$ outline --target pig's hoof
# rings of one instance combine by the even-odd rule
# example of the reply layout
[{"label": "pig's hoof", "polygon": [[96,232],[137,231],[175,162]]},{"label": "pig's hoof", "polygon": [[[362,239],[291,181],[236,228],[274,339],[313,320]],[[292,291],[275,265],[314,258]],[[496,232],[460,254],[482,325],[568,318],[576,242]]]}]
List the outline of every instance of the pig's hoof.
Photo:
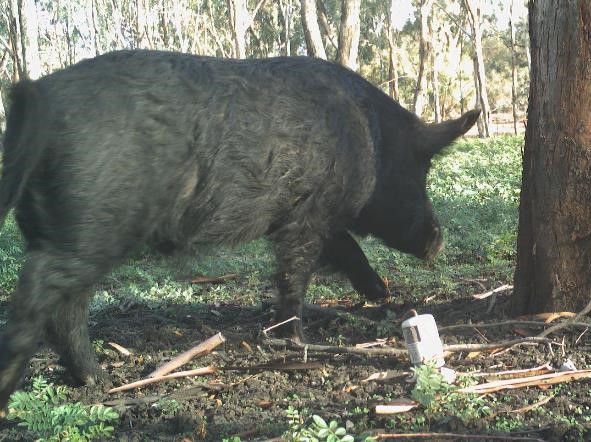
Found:
[{"label": "pig's hoof", "polygon": [[392,296],[386,285],[382,279],[379,275],[375,274],[362,283],[357,285],[355,288],[358,292],[362,294],[368,299],[374,301],[379,301],[387,299]]}]

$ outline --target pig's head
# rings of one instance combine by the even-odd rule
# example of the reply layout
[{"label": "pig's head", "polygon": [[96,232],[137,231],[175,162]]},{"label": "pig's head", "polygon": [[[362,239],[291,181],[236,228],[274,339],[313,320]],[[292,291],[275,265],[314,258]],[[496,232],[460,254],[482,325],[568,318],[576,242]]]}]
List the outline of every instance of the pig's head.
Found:
[{"label": "pig's head", "polygon": [[379,238],[388,246],[424,259],[433,259],[443,247],[441,228],[433,211],[431,202],[426,192],[426,181],[432,158],[444,148],[470,129],[478,118],[480,111],[472,110],[457,119],[437,124],[425,124],[417,120],[410,126],[392,124],[382,130],[382,147],[378,163],[376,187],[371,199],[361,212],[354,230],[362,234],[371,234]]}]

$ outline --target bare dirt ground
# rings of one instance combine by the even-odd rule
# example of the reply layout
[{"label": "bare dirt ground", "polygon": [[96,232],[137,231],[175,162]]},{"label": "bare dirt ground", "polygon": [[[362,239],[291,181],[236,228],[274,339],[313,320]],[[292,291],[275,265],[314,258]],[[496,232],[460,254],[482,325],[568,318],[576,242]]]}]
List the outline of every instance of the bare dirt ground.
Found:
[{"label": "bare dirt ground", "polygon": [[[412,424],[413,412],[397,420],[391,416],[374,415],[375,405],[386,404],[398,398],[409,398],[412,385],[402,377],[381,381],[363,382],[371,374],[388,370],[400,372],[409,370],[409,361],[403,358],[336,355],[308,352],[306,361],[318,363],[312,369],[296,370],[294,363],[304,362],[304,352],[258,345],[262,330],[270,324],[271,314],[267,301],[258,307],[244,307],[238,300],[215,304],[172,305],[156,309],[140,305],[128,305],[101,311],[91,318],[91,339],[105,342],[99,353],[99,361],[117,385],[141,379],[174,355],[221,331],[228,341],[208,355],[194,361],[183,369],[210,365],[224,369],[213,375],[165,382],[122,393],[108,394],[98,388],[75,387],[73,399],[87,404],[106,403],[115,407],[121,417],[113,439],[124,441],[218,441],[235,435],[246,441],[280,437],[288,427],[285,411],[290,405],[299,410],[337,420],[353,435],[369,431],[405,432],[403,423]],[[590,440],[584,412],[580,417],[577,412],[591,408],[590,381],[581,380],[541,390],[537,387],[504,391],[487,396],[494,399],[493,415],[467,423],[453,417],[437,422],[429,422],[426,431],[497,435],[502,440],[527,436],[547,441]],[[504,320],[511,291],[499,295],[491,307],[491,299],[480,300],[458,294],[455,300],[435,299],[424,305],[403,305],[400,300],[379,306],[351,305],[347,300],[308,312],[304,324],[309,343],[353,345],[389,335],[391,346],[404,347],[399,325],[403,314],[410,308],[434,315],[439,326]],[[446,356],[447,365],[457,371],[500,370],[534,367],[549,362],[556,366],[569,357],[579,369],[591,366],[590,335],[582,328],[568,328],[550,336],[558,345],[518,346],[495,354],[485,353],[473,356],[464,351]],[[468,328],[441,333],[444,344],[493,342],[538,334],[540,328],[499,326],[491,328]],[[56,385],[71,382],[50,351],[42,349],[32,362],[25,385],[30,385],[30,377],[41,374]],[[34,437],[12,422],[0,422],[0,441],[29,441]],[[541,394],[554,397],[537,411],[512,412],[537,401]],[[499,416],[520,421],[518,428],[499,430]],[[113,341],[132,351],[133,355],[127,358],[107,345]],[[485,281],[486,288],[494,288],[499,282]],[[263,364],[276,364],[266,368],[251,368]],[[270,290],[262,296],[271,301]]]}]

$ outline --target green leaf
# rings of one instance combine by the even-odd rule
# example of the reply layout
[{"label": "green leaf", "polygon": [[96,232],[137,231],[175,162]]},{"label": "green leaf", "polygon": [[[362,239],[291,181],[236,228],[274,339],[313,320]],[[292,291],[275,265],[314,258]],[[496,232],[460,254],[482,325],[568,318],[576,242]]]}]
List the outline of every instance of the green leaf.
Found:
[{"label": "green leaf", "polygon": [[313,419],[315,424],[320,428],[328,428],[328,426],[326,422],[319,416],[317,415],[313,415],[312,418]]}]

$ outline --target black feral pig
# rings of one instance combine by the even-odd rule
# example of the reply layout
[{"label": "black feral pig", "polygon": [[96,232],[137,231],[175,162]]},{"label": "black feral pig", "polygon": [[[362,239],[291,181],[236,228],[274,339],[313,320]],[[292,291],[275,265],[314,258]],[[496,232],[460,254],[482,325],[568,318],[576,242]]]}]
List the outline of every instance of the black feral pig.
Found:
[{"label": "black feral pig", "polygon": [[[317,261],[327,261],[347,275],[355,288],[370,298],[382,298],[388,292],[350,233],[375,235],[389,246],[425,259],[435,256],[442,246],[441,232],[426,192],[426,178],[432,157],[473,125],[480,112],[472,110],[458,119],[434,125],[424,123],[358,75],[338,65],[312,58],[280,58],[260,60],[228,60],[154,51],[122,51],[99,56],[34,81],[22,81],[14,86],[4,142],[3,168],[0,183],[0,214],[2,221],[12,206],[26,242],[26,259],[10,304],[9,319],[0,342],[0,408],[5,406],[41,338],[56,349],[62,362],[79,381],[90,385],[103,378],[87,335],[88,304],[94,284],[144,242],[162,251],[206,244],[234,244],[267,235],[275,246],[278,271],[278,321],[301,313],[302,299]],[[300,321],[291,322],[283,331],[289,337],[302,338]]]}]

